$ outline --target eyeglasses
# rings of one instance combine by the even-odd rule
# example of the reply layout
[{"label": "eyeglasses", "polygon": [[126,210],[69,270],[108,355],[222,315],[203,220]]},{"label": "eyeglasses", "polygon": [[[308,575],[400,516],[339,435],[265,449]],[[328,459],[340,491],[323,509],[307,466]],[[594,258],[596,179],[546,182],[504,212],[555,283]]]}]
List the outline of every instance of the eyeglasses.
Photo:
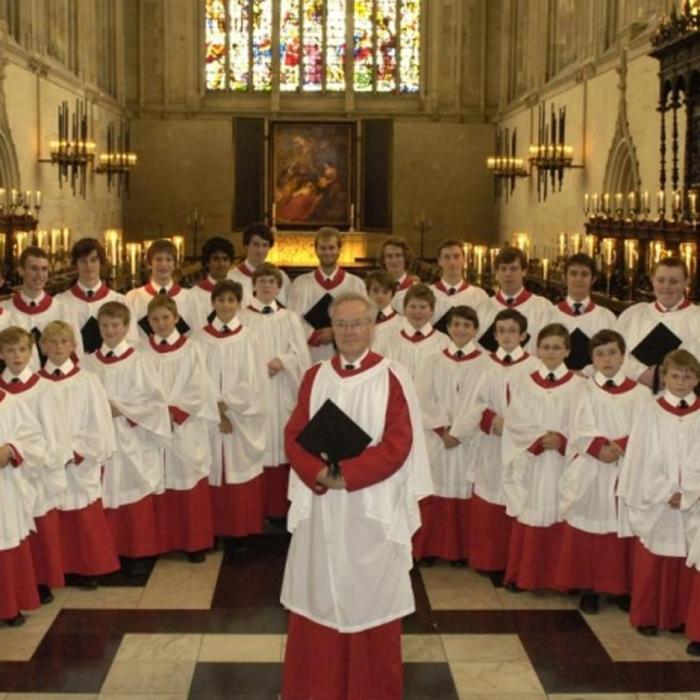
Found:
[{"label": "eyeglasses", "polygon": [[343,331],[352,330],[357,330],[372,323],[372,320],[368,318],[351,321],[332,321],[332,327],[337,330]]}]

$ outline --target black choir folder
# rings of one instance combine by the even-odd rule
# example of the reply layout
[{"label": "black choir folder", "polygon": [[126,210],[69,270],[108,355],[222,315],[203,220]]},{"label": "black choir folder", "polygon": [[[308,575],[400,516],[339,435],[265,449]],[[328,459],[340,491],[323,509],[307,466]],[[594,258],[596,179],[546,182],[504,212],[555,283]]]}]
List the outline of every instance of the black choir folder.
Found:
[{"label": "black choir folder", "polygon": [[328,398],[321,407],[314,415],[297,437],[297,442],[307,451],[328,463],[331,476],[340,476],[339,461],[358,456],[370,443],[372,438],[332,401]]},{"label": "black choir folder", "polygon": [[334,298],[327,292],[303,317],[316,331],[325,328],[330,327],[331,323],[329,313],[329,307]]}]

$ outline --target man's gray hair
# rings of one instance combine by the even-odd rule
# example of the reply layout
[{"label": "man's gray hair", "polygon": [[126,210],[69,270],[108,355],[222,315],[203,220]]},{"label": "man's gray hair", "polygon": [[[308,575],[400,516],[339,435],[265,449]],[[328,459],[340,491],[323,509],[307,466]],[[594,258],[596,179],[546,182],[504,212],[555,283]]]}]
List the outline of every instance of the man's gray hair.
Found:
[{"label": "man's gray hair", "polygon": [[344,303],[358,301],[364,304],[366,309],[367,318],[373,322],[375,322],[378,311],[376,304],[370,299],[364,295],[356,292],[344,292],[335,297],[329,307],[329,315],[332,321],[338,308],[340,306]]}]

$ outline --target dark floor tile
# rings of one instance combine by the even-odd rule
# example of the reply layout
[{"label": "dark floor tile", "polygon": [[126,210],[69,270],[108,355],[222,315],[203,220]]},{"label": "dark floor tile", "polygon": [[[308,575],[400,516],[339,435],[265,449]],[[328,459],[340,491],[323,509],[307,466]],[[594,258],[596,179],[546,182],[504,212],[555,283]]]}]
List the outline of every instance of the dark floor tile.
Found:
[{"label": "dark floor tile", "polygon": [[512,634],[516,632],[516,621],[511,611],[499,610],[434,610],[431,614],[437,628],[437,632],[443,634]]},{"label": "dark floor tile", "polygon": [[204,631],[208,633],[267,634],[281,634],[286,633],[288,622],[288,612],[278,603],[273,606],[253,606],[239,607],[234,610],[222,608],[211,610],[207,627]]},{"label": "dark floor tile", "polygon": [[590,631],[589,627],[580,613],[576,610],[512,610],[513,618],[518,632],[549,633],[562,632],[576,634]]},{"label": "dark floor tile", "polygon": [[416,606],[416,611],[403,619],[403,634],[432,634],[437,632],[435,622],[433,618],[427,593],[418,568],[414,567],[411,572],[411,580]]},{"label": "dark floor tile", "polygon": [[13,692],[32,693],[90,693],[94,694],[100,691],[111,665],[111,661],[107,661],[87,659],[49,659],[41,658],[26,662],[13,688]]},{"label": "dark floor tile", "polygon": [[700,664],[692,662],[677,661],[679,662],[626,662],[614,664],[617,670],[623,677],[625,681],[625,688],[627,692],[648,693],[698,692],[700,688]]},{"label": "dark floor tile", "polygon": [[212,698],[230,698],[234,694],[278,694],[281,686],[282,665],[271,663],[197,663],[190,689],[190,697],[198,697],[204,695]]},{"label": "dark floor tile", "polygon": [[0,661],[0,693],[4,693],[13,691],[18,678],[21,674],[25,664],[24,662],[16,662]]},{"label": "dark floor tile", "polygon": [[551,661],[533,664],[534,669],[545,692],[550,694],[559,693],[568,693],[595,694],[628,692],[628,683],[624,671],[619,664],[579,663],[569,663],[563,664]]},{"label": "dark floor tile", "polygon": [[63,609],[56,618],[50,631],[51,634],[67,635],[78,634],[94,634],[98,631],[107,636],[117,636],[129,633],[202,633],[207,631],[211,612],[207,610],[83,610]]},{"label": "dark floor tile", "polygon": [[40,643],[32,658],[37,659],[83,659],[112,661],[124,636],[120,633],[110,633],[106,631],[89,634],[58,634],[50,630]]},{"label": "dark floor tile", "polygon": [[404,663],[404,700],[424,700],[428,697],[432,700],[458,700],[458,694],[447,663]]},{"label": "dark floor tile", "polygon": [[595,663],[606,665],[611,663],[609,656],[593,632],[578,631],[571,633],[554,632],[544,633],[520,633],[520,639],[533,664],[550,661],[560,663],[564,665],[574,663]]}]

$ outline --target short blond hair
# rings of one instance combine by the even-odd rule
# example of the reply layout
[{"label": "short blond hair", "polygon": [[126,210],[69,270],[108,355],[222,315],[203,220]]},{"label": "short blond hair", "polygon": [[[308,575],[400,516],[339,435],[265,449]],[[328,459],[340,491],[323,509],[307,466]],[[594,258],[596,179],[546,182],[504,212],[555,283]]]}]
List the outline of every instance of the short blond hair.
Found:
[{"label": "short blond hair", "polygon": [[700,363],[696,357],[688,351],[683,349],[677,349],[668,353],[664,358],[660,368],[661,374],[666,374],[671,367],[682,369],[686,369],[692,372],[698,380],[700,377]]},{"label": "short blond hair", "polygon": [[177,317],[179,318],[179,314],[177,304],[173,298],[163,294],[157,294],[149,301],[147,308],[147,316],[150,316],[152,312],[160,308],[166,308]]},{"label": "short blond hair", "polygon": [[324,226],[317,230],[314,239],[314,247],[315,249],[320,241],[326,241],[335,238],[338,244],[338,248],[342,248],[342,237],[340,232],[337,228],[329,226]]},{"label": "short blond hair", "polygon": [[74,344],[76,343],[75,333],[72,326],[67,322],[60,320],[54,320],[47,324],[41,335],[41,341],[49,340],[54,337],[64,335],[69,337]]},{"label": "short blond hair", "polygon": [[104,317],[111,318],[116,318],[122,320],[125,325],[129,325],[131,318],[131,312],[127,305],[118,301],[109,301],[102,305],[98,311],[97,316],[98,321]]},{"label": "short blond hair", "polygon": [[24,341],[28,344],[30,348],[34,345],[34,337],[30,332],[23,328],[16,326],[11,326],[0,332],[0,351],[5,346],[18,344]]}]

